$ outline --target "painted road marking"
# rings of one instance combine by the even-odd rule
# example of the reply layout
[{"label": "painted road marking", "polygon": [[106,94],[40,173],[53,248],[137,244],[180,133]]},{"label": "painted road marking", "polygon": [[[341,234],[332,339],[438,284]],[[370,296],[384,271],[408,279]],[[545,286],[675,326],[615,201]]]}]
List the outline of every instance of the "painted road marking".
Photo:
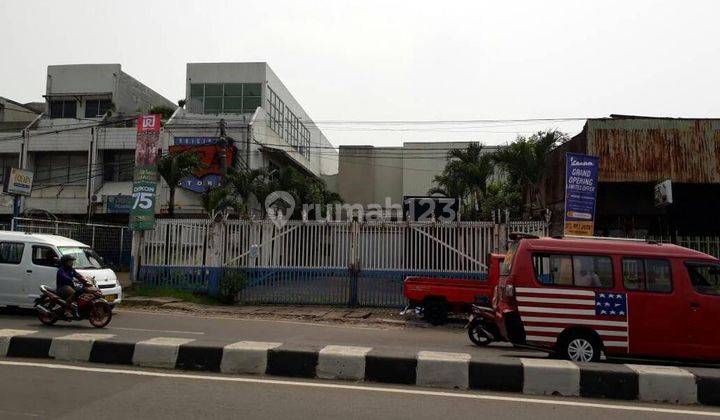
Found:
[{"label": "painted road marking", "polygon": [[720,415],[720,411],[708,411],[651,407],[641,407],[634,405],[594,403],[553,399],[545,399],[537,397],[514,397],[476,393],[466,393],[381,387],[376,387],[361,385],[351,385],[327,383],[238,377],[168,373],[138,370],[102,368],[45,363],[6,361],[0,359],[0,366],[19,366],[101,373],[118,374],[166,378],[203,380],[210,381],[248,383],[305,387],[313,388],[338,389],[399,394],[433,396],[455,398],[536,404],[591,408],[626,411],[692,415],[716,417]]},{"label": "painted road marking", "polygon": [[110,327],[107,329],[112,329],[132,331],[153,332],[172,333],[181,334],[204,335],[204,332],[187,331],[171,330],[149,329],[134,328],[122,327]]}]

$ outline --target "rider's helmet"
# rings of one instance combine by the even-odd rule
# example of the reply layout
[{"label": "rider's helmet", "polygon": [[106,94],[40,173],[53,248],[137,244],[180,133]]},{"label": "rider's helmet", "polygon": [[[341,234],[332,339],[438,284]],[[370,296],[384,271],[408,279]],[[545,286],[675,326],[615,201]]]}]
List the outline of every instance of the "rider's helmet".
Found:
[{"label": "rider's helmet", "polygon": [[76,258],[74,255],[63,255],[60,259],[60,265],[64,266],[69,262],[75,262]]}]

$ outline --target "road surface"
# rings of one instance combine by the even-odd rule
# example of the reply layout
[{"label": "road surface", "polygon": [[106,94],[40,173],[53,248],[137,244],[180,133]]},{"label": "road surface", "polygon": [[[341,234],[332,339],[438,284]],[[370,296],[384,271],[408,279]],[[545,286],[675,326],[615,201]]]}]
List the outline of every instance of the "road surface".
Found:
[{"label": "road surface", "polygon": [[[479,356],[510,357],[526,356],[545,357],[544,353],[516,349],[504,344],[497,344],[487,348],[480,348],[470,342],[464,329],[370,326],[362,326],[342,324],[322,324],[297,321],[201,317],[195,315],[129,311],[121,309],[114,313],[112,323],[101,332],[112,334],[119,338],[137,341],[157,337],[179,337],[190,338],[203,343],[227,344],[239,341],[254,341],[279,342],[292,345],[309,346],[341,345],[371,347],[377,349],[390,348],[417,351],[421,350],[466,353]],[[37,330],[39,335],[58,336],[81,332],[99,332],[86,321],[69,323],[61,322],[51,327],[45,327],[39,322],[32,311],[14,311],[4,310],[0,315],[0,329]]]},{"label": "road surface", "polygon": [[13,359],[0,360],[0,418],[7,419],[56,418],[67,419],[97,418],[108,419],[132,418],[201,419],[219,418],[268,419],[473,419],[477,418],[510,419],[524,418],[557,420],[581,418],[585,420],[612,418],[685,419],[720,416],[720,410],[712,407],[693,407],[583,399],[520,396],[513,394],[443,391],[422,388],[366,384],[335,383],[331,381],[287,380],[248,376],[207,375],[131,368],[115,369],[88,364],[74,365]]}]

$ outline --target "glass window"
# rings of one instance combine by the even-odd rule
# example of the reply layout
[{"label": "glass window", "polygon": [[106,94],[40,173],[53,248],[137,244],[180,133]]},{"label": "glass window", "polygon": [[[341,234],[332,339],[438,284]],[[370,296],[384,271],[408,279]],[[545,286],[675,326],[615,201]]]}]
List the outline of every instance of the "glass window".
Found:
[{"label": "glass window", "polygon": [[622,266],[623,268],[623,282],[627,290],[658,292],[672,292],[671,267],[669,261],[665,260],[655,259],[623,258]]},{"label": "glass window", "polygon": [[241,84],[225,84],[224,87],[224,95],[227,96],[242,96],[243,94],[243,85]]},{"label": "glass window", "polygon": [[232,112],[230,111],[240,112],[242,108],[242,97],[225,97],[224,100],[223,110],[226,112]]},{"label": "glass window", "polygon": [[21,243],[3,242],[0,245],[0,264],[13,264],[17,265],[21,262],[24,249],[24,244]]},{"label": "glass window", "polygon": [[204,111],[210,113],[219,113],[222,108],[222,97],[205,97],[205,106]]},{"label": "glass window", "polygon": [[626,290],[644,290],[645,286],[645,273],[644,260],[633,258],[623,258],[622,262],[623,274],[623,279]]},{"label": "glass window", "polygon": [[57,256],[55,252],[52,248],[45,246],[40,246],[34,245],[32,248],[32,263],[35,265],[52,267],[56,267],[56,260]]},{"label": "glass window", "polygon": [[672,291],[671,272],[670,262],[666,260],[648,259],[646,262],[646,282],[648,291],[661,292],[668,292]]},{"label": "glass window", "polygon": [[105,150],[103,153],[103,180],[107,182],[129,182],[133,180],[134,158],[134,150]]},{"label": "glass window", "polygon": [[86,100],[85,105],[85,118],[93,118],[102,117],[110,108],[111,104],[111,100]]},{"label": "glass window", "polygon": [[247,97],[260,97],[262,88],[261,89],[261,84],[257,84],[251,83],[253,84],[244,84],[244,96]]},{"label": "glass window", "polygon": [[247,113],[249,112],[253,112],[260,106],[261,102],[260,98],[258,97],[244,97],[243,110],[243,112]]},{"label": "glass window", "polygon": [[76,259],[73,268],[80,269],[100,269],[105,267],[103,260],[95,251],[89,248],[79,247],[58,247],[58,249],[62,255],[73,255]]},{"label": "glass window", "polygon": [[36,155],[35,169],[35,181],[40,184],[61,184],[84,185],[87,177],[87,153],[40,153]]},{"label": "glass window", "polygon": [[194,98],[204,96],[204,85],[202,84],[191,84],[190,92],[190,96]]},{"label": "glass window", "polygon": [[563,285],[583,287],[609,288],[613,286],[612,260],[608,257],[602,256],[594,256],[546,255],[538,254],[533,256],[533,263],[538,281],[545,285]]},{"label": "glass window", "polygon": [[205,84],[205,91],[204,96],[208,97],[217,96],[222,96],[223,94],[223,89],[222,84]]},{"label": "glass window", "polygon": [[77,114],[77,108],[75,100],[54,100],[50,102],[50,113],[51,118],[76,118]]},{"label": "glass window", "polygon": [[695,291],[701,294],[720,296],[720,265],[704,263],[687,263],[686,265],[691,283]]}]

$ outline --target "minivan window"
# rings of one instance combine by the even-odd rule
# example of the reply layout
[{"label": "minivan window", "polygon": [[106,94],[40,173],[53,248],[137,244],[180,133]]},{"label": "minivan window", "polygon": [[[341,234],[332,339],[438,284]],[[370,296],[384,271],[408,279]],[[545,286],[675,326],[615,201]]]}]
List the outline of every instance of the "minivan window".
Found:
[{"label": "minivan window", "polygon": [[20,243],[6,242],[0,242],[0,263],[5,264],[12,264],[16,265],[21,263],[24,248],[24,244]]},{"label": "minivan window", "polygon": [[58,249],[62,255],[73,255],[76,259],[73,269],[100,269],[105,267],[102,262],[102,258],[93,250],[89,248],[77,247],[58,247]]},{"label": "minivan window", "polygon": [[610,288],[614,285],[613,278],[612,262],[609,257],[603,256],[575,255],[541,254],[535,254],[532,258],[537,280],[544,285],[562,285],[582,287]]},{"label": "minivan window", "polygon": [[32,264],[39,266],[45,266],[52,267],[56,266],[56,260],[57,256],[55,252],[51,247],[34,245],[32,248]]},{"label": "minivan window", "polygon": [[622,258],[623,280],[626,289],[632,291],[667,292],[672,292],[672,279],[670,262],[666,260],[656,259],[628,258]]},{"label": "minivan window", "polygon": [[686,264],[691,283],[695,291],[702,294],[711,295],[720,295],[720,265],[716,264],[690,262]]}]

